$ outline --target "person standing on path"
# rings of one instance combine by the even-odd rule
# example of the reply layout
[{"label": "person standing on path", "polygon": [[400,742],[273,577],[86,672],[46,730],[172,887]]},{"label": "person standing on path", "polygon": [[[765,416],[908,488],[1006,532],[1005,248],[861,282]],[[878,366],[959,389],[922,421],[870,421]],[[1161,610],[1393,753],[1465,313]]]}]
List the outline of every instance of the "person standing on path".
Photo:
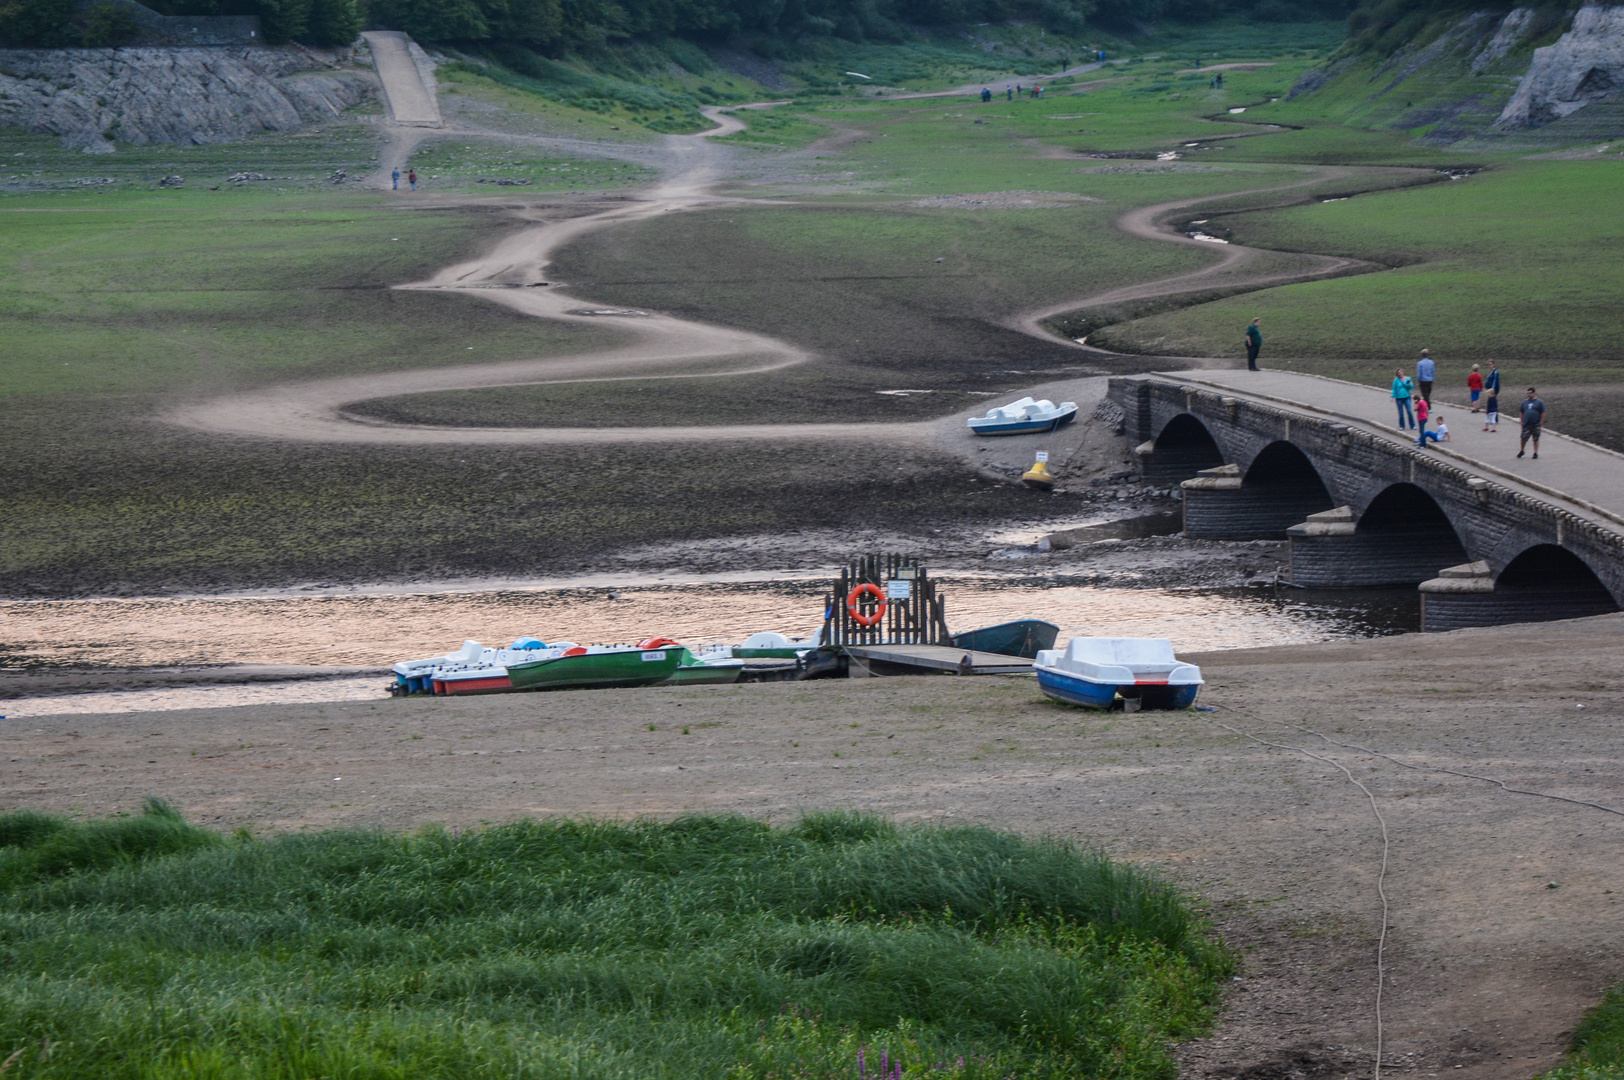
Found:
[{"label": "person standing on path", "polygon": [[1260,318],[1254,318],[1245,333],[1245,341],[1247,352],[1248,370],[1257,371],[1257,359],[1263,343],[1260,325]]},{"label": "person standing on path", "polygon": [[1471,412],[1476,414],[1479,410],[1479,400],[1484,384],[1483,378],[1479,371],[1479,366],[1474,364],[1468,377],[1467,384],[1470,396]]},{"label": "person standing on path", "polygon": [[981,99],[983,103],[989,103],[992,97],[992,93],[989,88],[984,87],[981,92]]},{"label": "person standing on path", "polygon": [[1501,385],[1501,381],[1496,362],[1490,360],[1489,365],[1489,370],[1484,380],[1484,389],[1488,397],[1497,399]]},{"label": "person standing on path", "polygon": [[1411,406],[1411,385],[1409,379],[1401,369],[1396,371],[1391,390],[1391,396],[1397,408],[1398,418],[1398,426],[1400,430],[1413,429],[1415,424]]},{"label": "person standing on path", "polygon": [[391,171],[392,185],[392,190],[398,190],[400,178],[401,178],[400,170],[396,167]]},{"label": "person standing on path", "polygon": [[417,176],[414,169],[409,171],[408,177],[411,190],[415,192],[417,180]]},{"label": "person standing on path", "polygon": [[1499,417],[1498,389],[1491,389],[1486,392],[1485,405],[1485,422],[1483,430],[1487,432],[1497,432]]},{"label": "person standing on path", "polygon": [[1545,404],[1537,395],[1534,386],[1526,389],[1526,398],[1520,405],[1522,423],[1519,450],[1516,458],[1523,458],[1527,442],[1532,439],[1534,448],[1533,459],[1538,460],[1541,428],[1546,410]]},{"label": "person standing on path", "polygon": [[1430,397],[1436,374],[1436,369],[1427,349],[1423,349],[1416,368],[1416,381],[1419,385],[1420,397],[1430,405]]}]

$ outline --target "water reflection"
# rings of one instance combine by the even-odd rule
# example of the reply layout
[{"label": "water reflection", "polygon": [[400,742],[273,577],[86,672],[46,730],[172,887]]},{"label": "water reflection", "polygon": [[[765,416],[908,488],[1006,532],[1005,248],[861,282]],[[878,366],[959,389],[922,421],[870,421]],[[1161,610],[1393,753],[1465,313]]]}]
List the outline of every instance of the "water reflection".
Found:
[{"label": "water reflection", "polygon": [[[154,667],[235,663],[386,666],[402,659],[441,654],[468,638],[502,644],[521,636],[593,642],[628,642],[663,634],[691,643],[736,642],[759,630],[803,637],[820,623],[825,587],[819,582],[781,581],[607,589],[515,590],[432,594],[0,602],[0,667],[15,670]],[[1062,578],[988,577],[941,578],[949,624],[956,631],[1031,616],[1060,624],[1062,641],[1077,634],[1168,637],[1182,650],[1237,648],[1360,637],[1413,629],[1417,621],[1414,591],[1304,593],[1291,590],[1133,590],[1069,584]]]}]

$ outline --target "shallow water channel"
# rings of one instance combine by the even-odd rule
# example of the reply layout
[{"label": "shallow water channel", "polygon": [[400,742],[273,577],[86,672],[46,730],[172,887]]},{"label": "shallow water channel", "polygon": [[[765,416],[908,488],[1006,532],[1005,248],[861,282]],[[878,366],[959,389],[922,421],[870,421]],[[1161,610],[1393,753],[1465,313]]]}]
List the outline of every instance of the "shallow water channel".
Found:
[{"label": "shallow water channel", "polygon": [[[123,599],[0,602],[0,667],[13,672],[179,667],[222,664],[329,665],[384,668],[398,660],[443,654],[469,638],[500,645],[522,636],[589,642],[628,642],[665,635],[691,643],[736,642],[760,630],[804,638],[820,623],[827,582],[823,579],[681,584],[617,588],[516,589],[415,594]],[[1313,593],[1283,588],[1212,590],[1114,589],[1022,576],[937,577],[951,627],[958,631],[1029,616],[1058,623],[1062,642],[1076,635],[1169,637],[1181,651],[1238,648],[1381,635],[1415,628],[1416,606],[1413,590]],[[330,680],[172,687],[0,701],[0,712],[12,718],[49,713],[127,711],[381,697],[386,680],[370,676]]]}]

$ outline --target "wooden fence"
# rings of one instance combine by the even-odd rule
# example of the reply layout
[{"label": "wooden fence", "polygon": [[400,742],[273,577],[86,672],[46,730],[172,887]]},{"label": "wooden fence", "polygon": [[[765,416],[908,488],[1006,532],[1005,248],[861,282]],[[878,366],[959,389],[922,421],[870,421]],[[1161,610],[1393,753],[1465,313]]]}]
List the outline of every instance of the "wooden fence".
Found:
[{"label": "wooden fence", "polygon": [[[826,596],[823,640],[824,645],[952,644],[946,625],[944,603],[918,558],[891,554],[866,556],[850,563],[835,581],[832,592]],[[876,586],[886,597],[883,618],[870,627],[853,619],[848,600],[854,590],[865,584]],[[878,599],[867,593],[859,598],[858,612],[870,617],[881,607]]]}]

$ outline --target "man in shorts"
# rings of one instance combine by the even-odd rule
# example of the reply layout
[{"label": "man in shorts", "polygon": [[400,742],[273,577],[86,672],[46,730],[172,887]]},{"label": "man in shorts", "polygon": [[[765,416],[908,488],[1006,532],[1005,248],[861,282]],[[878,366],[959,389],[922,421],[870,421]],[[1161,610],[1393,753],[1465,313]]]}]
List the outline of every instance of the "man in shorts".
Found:
[{"label": "man in shorts", "polygon": [[1534,449],[1533,459],[1538,459],[1541,427],[1546,410],[1545,403],[1537,396],[1535,388],[1529,387],[1526,392],[1526,398],[1520,405],[1522,423],[1519,452],[1516,456],[1522,459],[1527,442],[1532,439]]}]

